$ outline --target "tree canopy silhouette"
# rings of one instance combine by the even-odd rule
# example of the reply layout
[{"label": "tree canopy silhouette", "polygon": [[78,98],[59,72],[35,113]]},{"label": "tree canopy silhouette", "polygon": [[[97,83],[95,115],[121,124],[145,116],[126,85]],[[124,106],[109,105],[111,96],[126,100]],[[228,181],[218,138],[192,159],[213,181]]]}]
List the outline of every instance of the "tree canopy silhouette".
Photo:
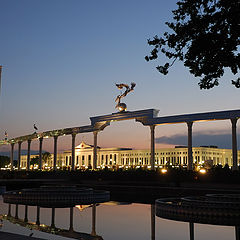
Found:
[{"label": "tree canopy silhouette", "polygon": [[148,44],[153,47],[150,55],[145,57],[146,61],[157,59],[159,54],[165,55],[170,60],[165,63],[156,67],[159,72],[166,75],[169,69],[174,63],[177,60],[183,61],[184,64],[195,77],[200,77],[199,85],[201,89],[209,89],[219,85],[219,78],[223,76],[228,67],[235,76],[231,83],[240,89],[240,77],[235,75],[239,74],[240,66],[240,0],[181,0],[177,2],[178,8],[173,11],[173,18],[172,22],[165,22],[170,29],[170,32],[166,32],[160,37],[156,36],[152,39],[148,39]]}]

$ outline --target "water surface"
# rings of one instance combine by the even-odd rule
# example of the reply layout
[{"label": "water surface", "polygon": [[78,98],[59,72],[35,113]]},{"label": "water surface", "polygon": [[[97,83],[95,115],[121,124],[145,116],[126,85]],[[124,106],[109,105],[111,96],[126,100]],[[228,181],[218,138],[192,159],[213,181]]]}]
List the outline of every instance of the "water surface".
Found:
[{"label": "water surface", "polygon": [[[96,206],[96,216],[95,227],[94,229],[93,207],[89,206],[75,206],[73,209],[73,227],[74,231],[91,234],[92,230],[95,230],[97,235],[101,236],[105,240],[118,240],[129,239],[146,240],[185,240],[190,239],[189,234],[189,223],[163,219],[154,216],[153,209],[150,204],[126,203],[108,202]],[[222,240],[235,240],[235,227],[198,224],[194,224],[195,240],[215,239]],[[0,231],[4,231],[9,232],[26,235],[30,235],[32,232],[34,237],[39,237],[52,240],[69,239],[65,237],[29,229],[10,222],[4,219]],[[70,225],[70,208],[55,208],[55,227],[63,229],[69,229]],[[51,226],[52,212],[51,208],[40,208],[40,223]],[[28,222],[36,222],[37,206],[28,206]],[[0,197],[0,214],[8,215],[8,204],[3,203],[2,197]],[[19,204],[18,209],[18,219],[24,219],[25,215],[25,206]],[[11,214],[14,218],[16,208],[13,203],[11,206]],[[155,223],[155,232],[154,229],[154,221]]]}]

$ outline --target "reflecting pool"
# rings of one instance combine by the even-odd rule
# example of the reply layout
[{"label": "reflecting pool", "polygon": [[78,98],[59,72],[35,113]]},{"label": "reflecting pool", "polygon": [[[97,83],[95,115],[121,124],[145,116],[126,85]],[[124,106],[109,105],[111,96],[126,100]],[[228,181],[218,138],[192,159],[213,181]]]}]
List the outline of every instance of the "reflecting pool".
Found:
[{"label": "reflecting pool", "polygon": [[[189,223],[163,219],[155,216],[155,206],[150,204],[110,202],[86,205],[77,205],[73,207],[63,208],[51,208],[10,204],[4,203],[0,195],[0,212],[2,219],[0,231],[15,233],[45,239],[71,239],[68,237],[73,237],[77,240],[84,236],[88,239],[121,240],[126,239],[149,240],[185,240],[190,239]],[[200,224],[194,224],[194,240],[208,239],[229,240],[235,240],[235,228],[230,226],[220,226]]]}]

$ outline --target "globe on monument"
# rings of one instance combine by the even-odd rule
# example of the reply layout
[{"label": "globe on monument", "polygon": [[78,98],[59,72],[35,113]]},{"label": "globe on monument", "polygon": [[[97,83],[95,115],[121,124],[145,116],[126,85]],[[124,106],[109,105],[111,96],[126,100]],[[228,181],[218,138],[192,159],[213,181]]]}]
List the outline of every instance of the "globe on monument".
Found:
[{"label": "globe on monument", "polygon": [[124,103],[120,103],[117,105],[117,109],[118,107],[119,112],[123,112],[127,110],[127,105]]}]

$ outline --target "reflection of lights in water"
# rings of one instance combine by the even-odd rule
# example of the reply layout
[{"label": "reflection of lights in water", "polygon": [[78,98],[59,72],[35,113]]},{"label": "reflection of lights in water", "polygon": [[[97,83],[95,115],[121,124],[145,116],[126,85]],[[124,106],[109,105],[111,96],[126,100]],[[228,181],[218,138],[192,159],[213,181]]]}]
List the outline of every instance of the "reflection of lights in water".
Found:
[{"label": "reflection of lights in water", "polygon": [[92,207],[92,205],[75,205],[75,206],[78,210],[82,211],[87,208]]},{"label": "reflection of lights in water", "polygon": [[161,169],[161,173],[166,174],[167,173],[167,169],[163,169],[165,168]]},{"label": "reflection of lights in water", "polygon": [[206,169],[203,168],[198,171],[202,174],[206,174]]},{"label": "reflection of lights in water", "polygon": [[130,205],[133,203],[123,202],[109,201],[110,202],[106,202],[99,204],[102,205],[112,206],[125,205]]}]

